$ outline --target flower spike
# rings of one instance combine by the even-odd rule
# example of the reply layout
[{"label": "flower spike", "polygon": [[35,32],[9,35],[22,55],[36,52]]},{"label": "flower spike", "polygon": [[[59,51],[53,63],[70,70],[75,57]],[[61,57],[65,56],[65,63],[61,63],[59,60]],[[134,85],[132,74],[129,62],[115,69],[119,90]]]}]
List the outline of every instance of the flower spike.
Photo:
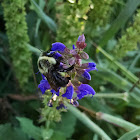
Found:
[{"label": "flower spike", "polygon": [[52,96],[48,103],[48,106],[53,107],[58,110],[62,109],[66,109],[66,106],[64,105],[64,101],[69,99],[69,101],[72,105],[76,107],[79,105],[78,101],[86,96],[90,95],[94,95],[95,93],[94,89],[89,85],[87,84],[82,84],[89,81],[87,80],[91,80],[91,76],[89,72],[93,70],[97,70],[96,65],[94,62],[82,63],[82,60],[85,59],[85,60],[89,59],[88,53],[84,52],[84,48],[86,47],[85,38],[84,34],[83,34],[79,36],[77,41],[76,44],[71,47],[71,49],[67,48],[63,43],[59,42],[53,43],[52,46],[51,51],[48,53],[43,53],[43,55],[40,55],[40,57],[38,61],[38,66],[41,73],[42,71],[42,80],[41,80],[39,85],[38,86],[42,92],[43,95],[47,89],[50,93],[51,92]]}]

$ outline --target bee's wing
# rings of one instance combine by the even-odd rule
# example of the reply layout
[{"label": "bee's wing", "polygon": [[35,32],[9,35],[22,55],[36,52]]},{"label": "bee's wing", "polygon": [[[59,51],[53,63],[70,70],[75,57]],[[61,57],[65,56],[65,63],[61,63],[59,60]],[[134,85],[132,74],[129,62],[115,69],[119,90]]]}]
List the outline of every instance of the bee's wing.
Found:
[{"label": "bee's wing", "polygon": [[52,89],[55,89],[53,90],[58,91],[59,86],[58,88],[55,77],[53,76],[53,72],[47,71],[49,72],[45,74],[45,76],[47,79]]}]

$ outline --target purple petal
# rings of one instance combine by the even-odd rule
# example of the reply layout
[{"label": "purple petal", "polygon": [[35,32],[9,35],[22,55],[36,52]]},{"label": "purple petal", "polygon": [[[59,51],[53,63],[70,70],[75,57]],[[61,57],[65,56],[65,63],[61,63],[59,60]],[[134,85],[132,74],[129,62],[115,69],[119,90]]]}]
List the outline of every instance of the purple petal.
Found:
[{"label": "purple petal", "polygon": [[88,68],[96,67],[96,63],[92,62],[88,63]]},{"label": "purple petal", "polygon": [[88,80],[91,80],[91,75],[86,71],[81,75]]},{"label": "purple petal", "polygon": [[63,52],[66,47],[63,43],[57,42],[55,43],[53,43],[52,46],[51,50],[54,51],[58,51]]},{"label": "purple petal", "polygon": [[83,97],[89,93],[86,91],[81,91],[80,94],[77,94],[78,99],[80,99],[85,98]]},{"label": "purple petal", "polygon": [[63,56],[61,54],[57,52],[56,54],[55,52],[54,58],[57,59]]},{"label": "purple petal", "polygon": [[81,84],[78,89],[80,90],[84,90],[90,92],[87,94],[91,94],[94,95],[95,93],[94,89],[89,85],[87,84]]},{"label": "purple petal", "polygon": [[74,48],[72,49],[75,49],[75,45],[71,46]]},{"label": "purple petal", "polygon": [[38,89],[39,87],[42,92],[42,94],[44,94],[46,90],[50,89],[51,88],[49,83],[48,82],[48,81],[43,79],[42,81],[41,79],[39,86],[38,84]]},{"label": "purple petal", "polygon": [[56,92],[53,88],[51,91],[52,93],[57,95],[58,97],[59,95],[59,90]]},{"label": "purple petal", "polygon": [[58,58],[63,56],[59,53],[54,51],[52,51],[48,53],[49,55],[53,54],[53,56],[55,59],[59,59]]},{"label": "purple petal", "polygon": [[74,89],[72,85],[71,85],[67,87],[66,91],[62,96],[62,97],[66,97],[68,99],[72,99],[74,91]]},{"label": "purple petal", "polygon": [[75,92],[77,92],[77,96],[80,100],[81,99],[86,95],[90,94],[94,95],[95,93],[94,89],[89,85],[87,84],[82,84],[78,87],[78,91]]},{"label": "purple petal", "polygon": [[87,64],[89,65],[86,67],[89,68],[85,70],[88,72],[89,72],[93,70],[97,70],[96,65],[97,64],[92,62]]},{"label": "purple petal", "polygon": [[95,67],[88,69],[85,70],[88,72],[95,70],[99,70]]}]

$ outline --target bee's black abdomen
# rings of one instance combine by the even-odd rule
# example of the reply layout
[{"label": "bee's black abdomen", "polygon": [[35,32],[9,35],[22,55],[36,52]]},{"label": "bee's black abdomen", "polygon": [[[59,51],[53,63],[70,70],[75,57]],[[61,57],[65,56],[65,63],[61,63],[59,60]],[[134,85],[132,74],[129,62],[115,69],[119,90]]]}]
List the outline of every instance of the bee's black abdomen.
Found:
[{"label": "bee's black abdomen", "polygon": [[64,77],[61,75],[56,71],[54,71],[53,74],[54,77],[56,82],[56,85],[60,87],[63,87],[67,85],[70,79],[68,77]]},{"label": "bee's black abdomen", "polygon": [[64,77],[59,73],[55,70],[51,70],[49,69],[48,73],[45,74],[46,77],[52,89],[56,90],[54,91],[59,91],[57,90],[61,87],[65,87],[68,83],[70,79],[70,77]]}]

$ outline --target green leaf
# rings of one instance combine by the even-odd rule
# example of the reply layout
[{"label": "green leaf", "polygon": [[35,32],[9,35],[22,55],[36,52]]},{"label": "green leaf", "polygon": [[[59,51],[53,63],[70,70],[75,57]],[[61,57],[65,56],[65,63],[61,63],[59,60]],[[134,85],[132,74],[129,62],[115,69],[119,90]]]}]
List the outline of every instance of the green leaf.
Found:
[{"label": "green leaf", "polygon": [[57,27],[56,26],[55,22],[48,16],[44,13],[40,7],[38,6],[34,0],[30,0],[33,7],[33,8],[37,14],[48,26],[53,32],[56,32]]},{"label": "green leaf", "polygon": [[94,132],[96,133],[102,138],[106,140],[111,140],[111,138],[97,125],[88,118],[85,114],[80,112],[76,107],[74,107],[68,103],[66,101],[65,103],[68,108],[72,113],[72,114],[76,116],[77,118],[78,119],[85,125]]},{"label": "green leaf", "polygon": [[57,132],[54,132],[53,137],[52,135],[51,140],[66,140],[66,138],[63,134],[63,133],[59,131],[55,131]]},{"label": "green leaf", "polygon": [[55,131],[60,131],[62,133],[63,131],[63,133],[66,138],[70,138],[74,131],[74,127],[76,122],[76,118],[77,117],[73,116],[74,115],[69,112],[65,112],[67,113],[63,113],[62,117],[62,121],[61,122],[57,124],[55,129],[57,130]]},{"label": "green leaf", "polygon": [[49,129],[45,130],[47,129],[42,129],[43,140],[46,139],[44,140],[49,140],[52,136],[54,132],[54,130],[53,129]]},{"label": "green leaf", "polygon": [[124,26],[124,25],[127,21],[132,15],[140,4],[140,1],[138,0],[129,0],[122,11],[121,11],[119,15],[108,30],[105,33],[99,44],[100,46],[104,46],[115,34],[116,33],[117,33],[120,28]]},{"label": "green leaf", "polygon": [[117,140],[131,140],[136,137],[138,137],[136,136],[140,134],[140,128],[136,128],[138,129],[135,129],[131,131],[126,133]]},{"label": "green leaf", "polygon": [[7,123],[8,124],[0,125],[0,140],[29,140],[27,136],[28,135],[24,135],[26,134],[22,132],[21,129],[17,128],[11,126],[11,124]]},{"label": "green leaf", "polygon": [[29,118],[20,117],[16,117],[17,119],[20,123],[21,128],[24,133],[28,134],[28,136],[32,137],[37,140],[41,140],[41,129],[33,124],[32,120],[28,119]]}]

